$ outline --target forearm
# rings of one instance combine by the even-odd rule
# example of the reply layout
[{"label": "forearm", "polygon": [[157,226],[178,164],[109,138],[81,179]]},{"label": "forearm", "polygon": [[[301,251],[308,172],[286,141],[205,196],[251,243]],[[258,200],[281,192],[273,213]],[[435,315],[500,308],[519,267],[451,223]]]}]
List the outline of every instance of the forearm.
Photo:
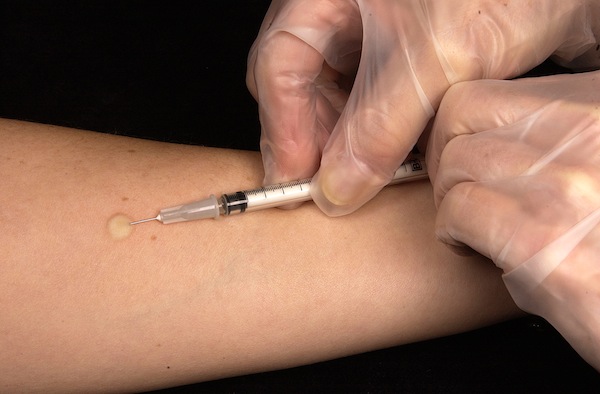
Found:
[{"label": "forearm", "polygon": [[4,252],[0,265],[0,366],[0,391],[30,390],[141,390],[300,364],[471,329],[516,315],[518,311],[504,289],[497,270],[478,257],[465,258],[454,255],[433,238],[434,209],[429,185],[425,182],[386,189],[378,198],[353,215],[335,219],[327,218],[309,203],[294,211],[269,210],[216,221],[210,220],[171,225],[152,223],[138,226],[125,240],[114,240],[107,228],[108,219],[121,212],[136,220],[154,213],[156,209],[219,193],[258,185],[262,176],[258,154],[159,143],[11,121],[0,121],[0,180],[0,243]]}]

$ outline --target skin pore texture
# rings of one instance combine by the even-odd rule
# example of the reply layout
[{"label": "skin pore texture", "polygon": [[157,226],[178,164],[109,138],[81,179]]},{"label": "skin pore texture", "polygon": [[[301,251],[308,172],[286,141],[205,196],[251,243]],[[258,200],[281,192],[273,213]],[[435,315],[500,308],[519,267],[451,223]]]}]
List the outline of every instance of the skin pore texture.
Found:
[{"label": "skin pore texture", "polygon": [[165,225],[153,221],[131,228],[127,221],[155,215],[158,209],[225,192],[259,186],[263,175],[258,153],[169,144],[9,120],[0,120],[0,178],[3,182],[0,197],[0,350],[0,392],[45,392],[140,391],[304,364],[469,330],[520,315],[492,263],[478,256],[459,257],[435,239],[433,230],[435,210],[428,181],[387,188],[376,198],[353,215],[332,219],[322,214],[312,203],[293,210],[267,210],[229,218]]}]

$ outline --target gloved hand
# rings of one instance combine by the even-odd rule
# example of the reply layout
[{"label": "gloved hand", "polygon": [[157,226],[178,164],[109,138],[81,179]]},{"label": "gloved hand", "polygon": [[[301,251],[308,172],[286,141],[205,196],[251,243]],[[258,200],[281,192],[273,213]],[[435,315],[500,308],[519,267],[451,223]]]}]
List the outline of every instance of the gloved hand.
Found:
[{"label": "gloved hand", "polygon": [[390,181],[395,170],[407,156],[433,114],[446,90],[455,82],[485,78],[502,79],[517,76],[537,65],[552,55],[567,62],[596,47],[596,41],[590,24],[598,10],[596,0],[540,0],[531,2],[484,0],[471,1],[457,0],[275,0],[271,4],[249,56],[247,82],[249,89],[257,100],[262,128],[261,146],[267,184],[293,179],[310,177],[319,169],[311,188],[314,200],[326,214],[335,216],[352,212],[371,198]]},{"label": "gloved hand", "polygon": [[600,71],[581,74],[556,76],[509,81],[483,81],[467,82],[452,87],[445,96],[433,126],[427,153],[427,162],[434,188],[435,201],[439,208],[436,224],[436,235],[446,243],[456,246],[467,245],[493,260],[504,272],[503,279],[516,304],[525,311],[545,317],[586,360],[600,371]]}]

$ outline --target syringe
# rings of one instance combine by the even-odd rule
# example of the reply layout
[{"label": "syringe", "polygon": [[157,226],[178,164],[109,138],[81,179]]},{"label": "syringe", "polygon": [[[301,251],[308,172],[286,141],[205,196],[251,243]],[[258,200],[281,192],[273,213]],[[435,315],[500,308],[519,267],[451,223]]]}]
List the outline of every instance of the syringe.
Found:
[{"label": "syringe", "polygon": [[[217,218],[222,215],[227,216],[234,214],[254,211],[307,201],[311,200],[310,189],[311,179],[300,180],[226,194],[217,199],[213,194],[206,199],[168,208],[162,209],[156,217],[136,221],[129,223],[133,225],[156,220],[164,224],[168,224],[210,218]],[[388,185],[402,183],[427,178],[427,171],[424,158],[418,154],[404,162],[395,173],[393,179]]]}]

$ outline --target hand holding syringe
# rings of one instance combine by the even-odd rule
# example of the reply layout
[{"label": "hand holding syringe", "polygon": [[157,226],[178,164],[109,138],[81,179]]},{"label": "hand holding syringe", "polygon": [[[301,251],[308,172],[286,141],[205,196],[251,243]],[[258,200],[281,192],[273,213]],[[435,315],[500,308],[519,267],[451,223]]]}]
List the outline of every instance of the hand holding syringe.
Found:
[{"label": "hand holding syringe", "polygon": [[[168,208],[162,209],[156,217],[136,221],[129,223],[133,225],[156,220],[166,224],[210,218],[217,218],[221,215],[228,216],[232,214],[248,212],[287,205],[311,200],[310,190],[311,178],[248,190],[240,191],[234,193],[224,194],[218,199],[212,194],[206,199]],[[427,172],[424,157],[416,156],[405,161],[395,173],[390,185],[427,178]]]}]

